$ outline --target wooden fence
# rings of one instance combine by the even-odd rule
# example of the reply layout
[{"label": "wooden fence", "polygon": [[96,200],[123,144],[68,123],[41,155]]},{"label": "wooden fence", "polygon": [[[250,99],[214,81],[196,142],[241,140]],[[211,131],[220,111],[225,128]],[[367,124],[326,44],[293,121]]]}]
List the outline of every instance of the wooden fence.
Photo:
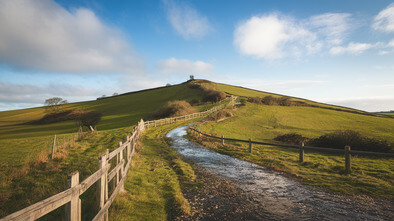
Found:
[{"label": "wooden fence", "polygon": [[[97,193],[98,205],[100,210],[92,220],[108,220],[108,210],[118,193],[124,189],[124,184],[132,157],[135,151],[136,144],[141,134],[146,128],[160,126],[207,116],[219,110],[224,109],[228,104],[233,105],[237,97],[233,96],[220,102],[221,104],[206,111],[191,114],[178,117],[168,118],[145,122],[141,119],[128,138],[125,143],[120,142],[118,148],[111,152],[107,150],[105,154],[98,159],[99,169],[94,173],[83,181],[79,182],[79,171],[69,174],[68,181],[69,189],[48,198],[7,216],[1,219],[0,221],[19,220],[35,220],[53,211],[61,206],[66,205],[66,220],[81,221],[81,201],[80,196],[90,187],[97,182]],[[114,185],[112,194],[108,198],[108,185],[111,180],[113,180]],[[109,161],[116,157],[116,164],[112,168]],[[56,150],[53,149],[52,157]],[[229,100],[229,103],[224,103]]]},{"label": "wooden fence", "polygon": [[237,97],[235,96],[231,96],[221,101],[221,103],[230,100],[229,104],[224,103],[224,104],[219,105],[208,110],[203,112],[199,112],[181,116],[178,117],[166,118],[150,121],[145,121],[145,128],[154,127],[175,123],[178,122],[181,122],[201,117],[204,117],[209,115],[215,112],[223,109],[228,105],[232,105],[234,104]]},{"label": "wooden fence", "polygon": [[326,148],[320,147],[304,146],[304,142],[299,145],[273,143],[271,143],[257,141],[253,141],[250,139],[246,140],[231,138],[226,138],[223,136],[220,137],[211,135],[203,132],[195,128],[189,127],[193,134],[196,133],[199,137],[203,135],[210,138],[222,140],[221,141],[223,145],[225,141],[243,142],[249,144],[249,152],[252,153],[252,144],[268,145],[272,146],[290,148],[294,148],[299,149],[299,162],[304,162],[304,150],[310,150],[329,153],[345,154],[345,170],[350,173],[351,169],[350,156],[353,155],[359,155],[368,156],[394,158],[394,153],[384,153],[376,152],[362,151],[350,150],[350,146],[347,146],[343,149]]},{"label": "wooden fence", "polygon": [[[124,189],[124,184],[133,154],[134,155],[136,146],[141,134],[145,129],[143,120],[142,119],[127,138],[125,143],[120,142],[118,148],[111,152],[107,150],[105,154],[99,158],[98,162],[99,168],[97,171],[83,181],[79,183],[79,172],[77,171],[70,174],[68,179],[69,189],[48,198],[32,205],[26,208],[4,217],[1,221],[16,220],[34,220],[39,218],[64,205],[66,205],[66,220],[78,221],[81,220],[81,201],[80,196],[90,187],[97,182],[97,193],[98,205],[100,210],[92,220],[108,220],[108,210],[118,193]],[[114,189],[112,193],[108,198],[108,183],[114,179]],[[111,170],[111,165],[109,161],[116,157],[116,164]]]}]

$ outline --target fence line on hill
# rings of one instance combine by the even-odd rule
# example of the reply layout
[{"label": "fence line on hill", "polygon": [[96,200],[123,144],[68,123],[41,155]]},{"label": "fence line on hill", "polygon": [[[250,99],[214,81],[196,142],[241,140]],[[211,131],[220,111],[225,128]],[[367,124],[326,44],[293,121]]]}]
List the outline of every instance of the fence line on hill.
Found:
[{"label": "fence line on hill", "polygon": [[[132,157],[134,154],[137,143],[143,131],[147,128],[170,124],[206,116],[224,108],[229,104],[222,104],[205,111],[172,118],[167,118],[144,122],[142,118],[133,130],[130,137],[128,135],[125,143],[120,142],[118,148],[111,152],[107,149],[105,154],[101,156],[98,160],[99,169],[83,181],[79,183],[79,171],[71,172],[68,177],[68,181],[69,189],[59,193],[0,219],[0,221],[23,220],[35,220],[51,212],[66,204],[66,220],[81,221],[81,201],[80,196],[97,181],[97,192],[98,206],[100,210],[92,220],[108,220],[108,210],[110,206],[119,192],[124,190],[124,185],[130,165]],[[112,194],[108,198],[108,190],[109,182],[113,180],[114,186]],[[230,104],[234,104],[237,97],[233,96],[220,101],[219,104],[230,99]],[[52,152],[52,159],[56,150],[55,146],[56,138],[55,134]],[[109,161],[116,157],[114,168]]]},{"label": "fence line on hill", "polygon": [[[146,128],[159,126],[166,125],[178,122],[181,122],[201,117],[204,117],[209,115],[217,111],[224,109],[227,105],[228,104],[222,104],[220,105],[212,108],[208,110],[203,112],[199,112],[181,116],[178,117],[166,118],[155,120],[149,121],[145,121],[145,126]],[[230,105],[234,105],[235,101],[238,98],[235,96],[231,96],[219,102],[220,103],[230,100],[229,106]]]},{"label": "fence line on hill", "polygon": [[299,149],[299,162],[304,162],[304,150],[310,150],[328,153],[337,153],[345,155],[345,168],[346,172],[350,173],[351,169],[350,156],[353,155],[359,155],[368,156],[394,158],[394,153],[382,153],[378,152],[362,151],[350,150],[350,146],[347,146],[343,149],[338,149],[321,147],[305,146],[303,141],[300,145],[285,144],[271,143],[257,141],[253,141],[250,139],[246,140],[231,138],[226,138],[223,136],[219,137],[205,133],[195,128],[191,127],[189,128],[193,134],[196,132],[199,137],[202,135],[210,138],[217,139],[221,140],[223,145],[225,140],[227,141],[242,142],[249,144],[249,153],[252,153],[252,144],[267,145],[278,147],[283,147],[288,148]]}]

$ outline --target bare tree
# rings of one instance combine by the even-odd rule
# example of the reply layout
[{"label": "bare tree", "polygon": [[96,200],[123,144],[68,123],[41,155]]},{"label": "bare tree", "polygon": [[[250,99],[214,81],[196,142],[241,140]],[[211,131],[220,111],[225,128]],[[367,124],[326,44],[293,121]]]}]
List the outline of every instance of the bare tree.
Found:
[{"label": "bare tree", "polygon": [[44,104],[45,104],[47,111],[47,112],[52,113],[56,113],[60,111],[61,109],[61,105],[67,104],[69,102],[66,100],[61,99],[63,98],[58,97],[54,97],[52,98],[46,99]]}]

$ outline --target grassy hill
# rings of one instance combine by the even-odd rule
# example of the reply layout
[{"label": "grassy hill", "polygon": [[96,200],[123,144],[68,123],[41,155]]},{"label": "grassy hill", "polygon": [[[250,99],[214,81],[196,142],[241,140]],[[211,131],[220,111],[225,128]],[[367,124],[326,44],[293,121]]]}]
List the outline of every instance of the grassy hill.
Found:
[{"label": "grassy hill", "polygon": [[[199,90],[191,89],[184,83],[178,85],[143,91],[110,97],[103,99],[91,101],[72,103],[65,105],[65,109],[90,110],[100,111],[103,115],[102,119],[97,126],[99,130],[105,130],[128,126],[138,121],[139,119],[148,117],[148,115],[164,105],[167,101],[176,100],[185,100],[189,101],[193,99],[201,96]],[[70,121],[41,125],[33,125],[28,123],[41,118],[45,115],[45,107],[0,112],[0,139],[24,137],[33,137],[74,132],[77,130],[74,121]]]},{"label": "grassy hill", "polygon": [[[290,106],[268,105],[256,104],[248,102],[246,106],[240,108],[234,112],[235,117],[216,123],[202,125],[202,129],[210,133],[243,139],[251,138],[254,140],[269,141],[279,135],[287,133],[297,133],[306,137],[315,138],[324,134],[341,130],[352,130],[357,131],[366,136],[382,140],[386,140],[390,143],[394,143],[394,119],[382,115],[374,114],[358,110],[315,102],[299,98],[289,97],[293,101],[302,101],[312,106]],[[214,83],[215,87],[227,93],[243,97],[263,97],[267,96],[280,97],[284,96],[240,87]]]},{"label": "grassy hill", "polygon": [[[99,131],[97,135],[86,138],[71,145],[65,145],[61,151],[64,155],[52,161],[48,159],[54,134],[57,134],[59,144],[73,136],[77,130],[75,122],[71,120],[57,123],[37,125],[30,122],[40,120],[46,113],[44,107],[0,112],[0,217],[8,214],[47,197],[64,189],[65,185],[64,181],[68,172],[79,170],[82,176],[81,181],[97,168],[97,156],[107,149],[115,149],[117,144],[140,118],[145,118],[169,101],[176,100],[185,100],[190,101],[194,99],[202,100],[202,94],[200,90],[190,88],[187,83],[177,85],[129,93],[98,100],[66,104],[65,109],[71,109],[93,111],[98,111],[104,115],[97,127]],[[375,138],[394,142],[394,118],[374,116],[362,111],[319,103],[298,98],[291,98],[291,100],[304,102],[311,105],[307,106],[291,106],[265,105],[249,103],[233,111],[236,116],[223,121],[209,123],[199,126],[204,130],[210,133],[231,137],[258,140],[271,140],[279,134],[294,132],[313,138],[332,131],[351,129]],[[196,82],[209,84],[226,93],[246,97],[262,97],[270,95],[276,97],[283,96],[234,86],[198,80]],[[359,168],[375,168],[373,173],[377,173],[390,180],[394,173],[387,165],[392,165],[392,161],[386,161],[374,167],[367,166]],[[197,110],[204,110],[212,104],[202,104],[197,106]],[[311,174],[316,175],[314,165],[311,164]],[[384,164],[384,170],[376,171]],[[295,160],[292,164],[299,166]],[[261,157],[253,154],[256,159]],[[270,152],[274,158],[275,153]],[[287,153],[283,150],[280,154]],[[278,163],[283,166],[283,161]],[[333,169],[336,174],[338,169]],[[164,130],[159,134],[165,134]],[[381,187],[387,187],[386,183]],[[65,214],[58,211],[57,214]],[[279,162],[282,157],[278,156]],[[371,163],[376,164],[376,160]]]}]

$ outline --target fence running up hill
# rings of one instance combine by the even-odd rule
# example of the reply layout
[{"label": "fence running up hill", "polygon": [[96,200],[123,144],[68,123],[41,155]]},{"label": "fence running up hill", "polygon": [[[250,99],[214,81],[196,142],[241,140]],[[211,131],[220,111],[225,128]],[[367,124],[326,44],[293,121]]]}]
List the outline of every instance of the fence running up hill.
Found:
[{"label": "fence running up hill", "polygon": [[[199,112],[181,116],[177,117],[158,119],[159,120],[147,121],[145,122],[145,126],[146,128],[160,126],[174,123],[179,122],[181,122],[201,117],[204,117],[209,115],[217,111],[224,109],[227,105],[226,103],[220,105],[203,112]],[[230,100],[230,101],[229,105],[233,105],[235,101],[237,98],[236,96],[232,96],[220,102],[226,102],[224,101]]]},{"label": "fence running up hill", "polygon": [[[142,132],[147,128],[170,124],[210,115],[212,113],[225,108],[227,104],[223,102],[230,100],[230,104],[234,104],[237,97],[233,96],[220,102],[222,104],[205,111],[182,116],[178,117],[168,118],[145,122],[141,119],[129,137],[128,135],[125,143],[120,142],[119,147],[110,153],[107,148],[106,154],[100,157],[98,161],[99,169],[93,174],[80,183],[79,180],[79,172],[77,171],[70,174],[68,179],[69,189],[48,198],[7,216],[1,219],[0,221],[21,220],[35,220],[66,204],[66,220],[81,221],[81,201],[80,196],[90,187],[97,182],[97,197],[100,210],[92,220],[108,220],[108,210],[118,193],[124,189],[124,184],[132,157],[135,152],[135,148]],[[114,189],[110,197],[108,197],[108,183],[114,179]],[[112,168],[109,161],[116,156],[116,164]]]},{"label": "fence running up hill", "polygon": [[[99,169],[94,173],[83,181],[79,183],[79,172],[77,171],[70,174],[68,182],[69,186],[69,189],[48,198],[32,205],[26,208],[4,217],[1,221],[16,220],[35,220],[66,204],[66,220],[81,220],[81,201],[80,196],[90,187],[97,182],[97,193],[98,205],[100,210],[92,220],[108,220],[108,210],[118,193],[124,189],[124,184],[133,154],[134,155],[136,146],[141,134],[144,130],[144,122],[141,118],[141,120],[127,139],[125,143],[120,142],[119,147],[113,151],[109,153],[108,149],[104,155],[98,159]],[[108,183],[114,179],[114,188],[110,197],[108,197]],[[111,170],[111,165],[109,161],[116,157],[116,164]]]}]

